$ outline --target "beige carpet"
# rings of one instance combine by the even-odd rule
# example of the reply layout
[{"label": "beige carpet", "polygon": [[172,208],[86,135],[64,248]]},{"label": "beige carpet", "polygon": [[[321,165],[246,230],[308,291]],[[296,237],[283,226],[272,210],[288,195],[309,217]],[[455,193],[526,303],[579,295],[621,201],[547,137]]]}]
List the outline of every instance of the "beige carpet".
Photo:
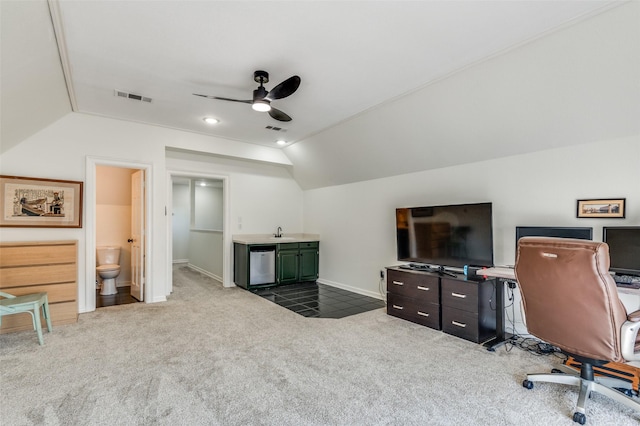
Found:
[{"label": "beige carpet", "polygon": [[[305,318],[239,288],[223,289],[218,283],[185,268],[174,271],[174,293],[166,303],[121,305],[81,315],[78,324],[55,327],[52,334],[45,334],[45,346],[39,347],[35,333],[26,332],[0,335],[0,423],[4,425],[136,425],[463,425],[570,425],[578,393],[573,388],[541,383],[529,392],[520,385],[527,372],[548,371],[552,360],[516,350],[491,353],[478,345],[386,315],[382,309],[340,319]],[[588,425],[638,425],[640,415],[596,394],[590,399],[587,413]]]}]

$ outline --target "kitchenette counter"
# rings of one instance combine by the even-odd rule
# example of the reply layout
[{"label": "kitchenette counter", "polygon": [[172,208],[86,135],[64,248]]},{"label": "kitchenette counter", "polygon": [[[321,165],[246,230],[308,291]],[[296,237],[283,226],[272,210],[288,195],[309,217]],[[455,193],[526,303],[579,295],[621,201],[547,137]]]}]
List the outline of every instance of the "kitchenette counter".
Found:
[{"label": "kitchenette counter", "polygon": [[247,245],[258,244],[267,244],[288,243],[311,242],[319,241],[319,234],[309,234],[300,233],[296,234],[285,234],[281,237],[276,237],[272,234],[243,234],[233,235],[233,242]]}]

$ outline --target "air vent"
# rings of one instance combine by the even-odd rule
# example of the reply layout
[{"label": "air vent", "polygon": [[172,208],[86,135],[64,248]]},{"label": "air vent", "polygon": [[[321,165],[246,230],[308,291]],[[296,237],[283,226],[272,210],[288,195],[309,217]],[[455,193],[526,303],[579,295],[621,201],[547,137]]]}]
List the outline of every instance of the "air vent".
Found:
[{"label": "air vent", "polygon": [[267,129],[279,132],[285,132],[288,130],[280,127],[270,125],[265,127]]},{"label": "air vent", "polygon": [[126,98],[138,101],[150,103],[152,100],[151,98],[139,95],[126,92],[118,90],[115,90],[115,96],[119,97]]}]

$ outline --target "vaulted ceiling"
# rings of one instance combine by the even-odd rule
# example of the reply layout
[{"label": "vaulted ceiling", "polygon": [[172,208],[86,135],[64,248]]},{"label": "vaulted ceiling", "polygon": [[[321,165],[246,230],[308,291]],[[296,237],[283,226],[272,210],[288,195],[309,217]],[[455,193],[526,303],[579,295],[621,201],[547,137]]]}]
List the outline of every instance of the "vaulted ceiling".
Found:
[{"label": "vaulted ceiling", "polygon": [[[415,142],[390,150],[374,144],[370,149],[381,153],[365,162],[369,172],[358,171],[357,156],[366,147],[361,140],[381,131],[389,138],[414,139],[414,135],[390,131],[391,126],[357,128],[363,115],[395,118],[395,122],[422,120],[419,114],[393,111],[398,100],[419,107],[421,93],[434,87],[458,74],[527,45],[625,3],[616,1],[391,1],[92,1],[42,0],[39,5],[49,6],[73,111],[162,126],[273,147],[277,138],[288,142],[285,152],[292,160],[302,186],[308,188],[348,182],[454,164],[437,155],[441,148],[431,149],[433,161],[375,172],[390,152],[407,152]],[[194,93],[249,100],[258,84],[253,81],[254,70],[266,70],[271,75],[267,90],[294,74],[300,76],[302,82],[295,94],[272,103],[294,119],[286,123],[252,110],[248,104],[196,97]],[[48,73],[51,62],[51,45],[28,46],[30,61],[40,67],[38,72]],[[320,170],[331,166],[332,158],[350,162],[334,164],[344,170],[355,166],[356,174],[319,177]],[[13,102],[21,105],[20,92],[7,96],[3,85],[3,108]],[[143,102],[116,95],[119,91],[149,98],[152,102]],[[3,12],[3,41],[19,32],[19,22],[13,22],[16,33],[9,35]],[[474,114],[467,105],[455,105],[459,114]],[[202,119],[207,116],[219,119],[221,123],[210,127]],[[353,131],[360,135],[350,148],[344,148]],[[51,89],[42,90],[38,102],[47,102]],[[492,146],[488,139],[485,149],[505,152],[503,146]],[[446,98],[438,94],[438,102],[447,113]],[[427,101],[426,108],[433,117],[439,114]],[[37,57],[49,57],[48,63],[35,62]],[[53,105],[58,114],[69,106]],[[469,154],[481,154],[483,150],[470,149]],[[20,18],[33,20],[33,13],[26,14]],[[514,75],[504,75],[505,81],[513,81]],[[2,74],[6,74],[4,51]],[[464,146],[453,145],[455,149],[465,151]]]}]

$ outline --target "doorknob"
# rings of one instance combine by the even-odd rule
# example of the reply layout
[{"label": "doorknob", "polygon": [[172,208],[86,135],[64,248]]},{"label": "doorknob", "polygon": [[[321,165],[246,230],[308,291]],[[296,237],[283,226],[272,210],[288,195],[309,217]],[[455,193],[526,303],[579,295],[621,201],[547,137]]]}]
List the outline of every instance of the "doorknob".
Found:
[{"label": "doorknob", "polygon": [[134,240],[130,238],[130,239],[127,240],[128,243],[133,243]]}]

